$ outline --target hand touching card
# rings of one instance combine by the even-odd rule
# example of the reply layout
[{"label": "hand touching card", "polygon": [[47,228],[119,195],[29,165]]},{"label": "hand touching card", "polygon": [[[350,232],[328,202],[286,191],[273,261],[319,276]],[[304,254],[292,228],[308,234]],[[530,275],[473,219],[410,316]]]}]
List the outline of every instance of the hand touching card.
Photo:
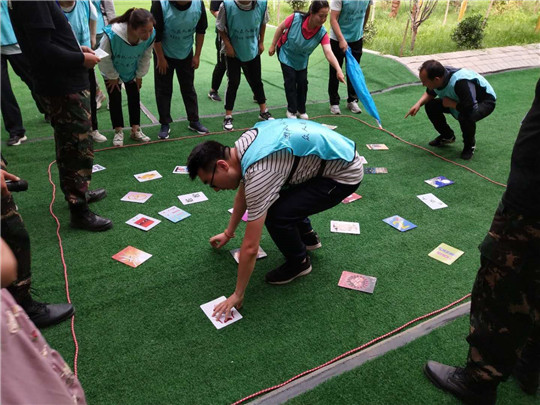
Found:
[{"label": "hand touching card", "polygon": [[203,311],[217,329],[221,329],[243,318],[242,316],[233,306],[230,317],[225,318],[224,313],[218,320],[212,316],[215,307],[222,302],[226,300],[226,297],[222,296],[207,303],[200,306]]}]

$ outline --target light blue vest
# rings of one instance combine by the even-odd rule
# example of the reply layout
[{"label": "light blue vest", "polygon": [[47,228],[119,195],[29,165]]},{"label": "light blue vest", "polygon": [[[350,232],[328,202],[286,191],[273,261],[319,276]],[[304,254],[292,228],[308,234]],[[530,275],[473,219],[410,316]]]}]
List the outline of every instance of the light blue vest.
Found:
[{"label": "light blue vest", "polygon": [[[455,84],[458,80],[462,80],[464,79],[472,81],[478,85],[486,89],[486,93],[491,94],[496,100],[496,95],[494,90],[488,81],[484,77],[473,71],[468,69],[458,69],[451,77],[447,85],[442,89],[434,89],[435,93],[441,98],[447,97],[459,103],[459,99],[455,92]],[[458,118],[459,112],[455,109],[450,108],[450,111],[455,118]]]},{"label": "light blue vest", "polygon": [[71,12],[64,12],[64,14],[68,20],[71,26],[77,40],[81,46],[91,46],[90,35],[89,23],[90,19],[90,6],[88,0],[77,0],[74,7]]},{"label": "light blue vest", "polygon": [[104,31],[103,30],[106,24],[105,23],[101,8],[100,0],[92,0],[92,2],[96,9],[98,20],[97,18],[96,33],[101,35]]},{"label": "light blue vest", "polygon": [[1,46],[14,45],[18,43],[9,16],[7,0],[2,0],[1,3],[0,15],[1,19],[0,18],[1,40]]},{"label": "light blue vest", "polygon": [[243,10],[239,8],[234,0],[225,0],[223,4],[226,12],[227,28],[229,37],[238,59],[243,62],[247,62],[253,60],[258,54],[258,43],[261,24],[264,20],[267,4],[267,0],[256,0],[255,7],[251,10]]},{"label": "light blue vest", "polygon": [[162,41],[162,47],[165,55],[170,58],[179,59],[184,59],[188,57],[193,48],[193,37],[199,20],[202,13],[201,0],[192,0],[189,8],[183,11],[179,10],[171,4],[169,0],[161,0],[160,2],[163,10],[164,26]]},{"label": "light blue vest", "polygon": [[334,131],[329,129],[318,123],[309,120],[277,119],[257,123],[254,128],[258,130],[258,135],[245,152],[241,160],[242,175],[244,176],[247,169],[256,162],[278,151],[285,149],[289,151],[295,156],[301,157],[311,155],[315,155],[324,160],[333,160],[340,159],[351,163],[355,157],[356,147],[353,141]]},{"label": "light blue vest", "polygon": [[135,77],[139,60],[143,54],[152,44],[155,38],[155,28],[149,39],[136,45],[132,45],[125,41],[113,31],[110,25],[109,25],[104,28],[104,32],[108,37],[111,45],[112,55],[111,55],[114,67],[119,74],[120,78],[123,82],[127,82],[132,81]]},{"label": "light blue vest", "polygon": [[365,15],[370,3],[370,0],[343,0],[342,7],[338,20],[340,28],[345,39],[348,43],[360,40],[363,36],[364,23]]},{"label": "light blue vest", "polygon": [[312,38],[308,39],[305,38],[302,32],[303,15],[300,13],[295,13],[287,35],[287,39],[281,47],[279,51],[279,60],[284,64],[298,71],[306,69],[308,66],[309,57],[313,51],[320,43],[326,32],[326,30],[323,25],[316,34]]}]

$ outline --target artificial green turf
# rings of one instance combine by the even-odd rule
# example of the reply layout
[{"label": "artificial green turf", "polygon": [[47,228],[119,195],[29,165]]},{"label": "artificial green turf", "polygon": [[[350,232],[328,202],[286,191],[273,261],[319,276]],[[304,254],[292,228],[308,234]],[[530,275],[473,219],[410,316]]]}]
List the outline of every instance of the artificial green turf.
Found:
[{"label": "artificial green turf", "polygon": [[[60,218],[72,300],[77,308],[76,327],[80,347],[78,372],[90,403],[186,403],[209,404],[230,402],[287,379],[469,293],[479,261],[477,246],[486,232],[503,189],[347,117],[330,117],[317,120],[338,125],[339,131],[355,140],[370,166],[388,166],[387,175],[367,175],[358,192],[363,199],[314,216],[313,223],[322,240],[324,247],[312,255],[313,273],[283,288],[264,284],[263,274],[283,262],[281,256],[265,231],[261,244],[269,257],[258,262],[247,291],[242,321],[217,332],[198,306],[234,290],[236,265],[227,250],[238,247],[244,224],[239,227],[238,236],[221,251],[212,251],[207,239],[226,227],[234,192],[217,193],[183,175],[172,175],[173,166],[184,163],[191,149],[203,139],[190,139],[98,152],[94,161],[108,168],[93,175],[92,187],[106,187],[110,195],[92,208],[115,221],[113,230],[95,235],[68,228],[68,209],[60,193],[54,210]],[[34,284],[43,299],[53,302],[63,301],[63,276],[55,235],[55,224],[47,213],[50,189],[45,168],[54,158],[54,144],[51,139],[4,150],[11,171],[30,181],[30,190],[15,196],[32,239],[34,260]],[[478,152],[468,165],[497,181],[507,181],[510,154],[519,124],[532,100],[538,69],[488,76],[500,99],[494,114],[478,124]],[[424,89],[417,85],[374,96],[385,128],[410,141],[425,145],[435,134],[422,110],[416,118],[402,118]],[[123,224],[139,212],[158,218],[157,212],[172,205],[180,206],[176,195],[204,190],[210,201],[184,207],[192,216],[176,224],[164,221],[147,233]],[[373,296],[336,287],[343,269],[378,277]],[[67,323],[45,331],[46,339],[72,363],[73,348]],[[110,258],[129,244],[154,255],[150,260],[134,270]],[[426,255],[442,241],[466,252],[452,267],[435,261]],[[330,233],[329,220],[360,221],[362,235],[346,235]],[[381,221],[397,214],[417,224],[418,228],[402,234]],[[450,206],[434,212],[418,200],[415,195],[432,192]],[[153,192],[154,196],[144,205],[121,202],[120,198],[129,191]],[[457,182],[452,186],[434,190],[423,181],[441,174]],[[156,169],[165,178],[139,184],[132,174]],[[237,115],[237,127],[248,127],[256,121],[256,113]],[[456,160],[461,150],[460,142],[440,150],[443,156]],[[227,133],[207,137],[231,145],[240,133]],[[311,116],[327,113],[327,103],[309,105]],[[389,151],[367,151],[365,143],[387,143]],[[182,122],[173,125],[174,136],[185,135]],[[210,128],[219,128],[220,117],[208,120]],[[53,167],[53,180],[57,183],[57,171]],[[382,399],[386,392],[377,390]]]}]

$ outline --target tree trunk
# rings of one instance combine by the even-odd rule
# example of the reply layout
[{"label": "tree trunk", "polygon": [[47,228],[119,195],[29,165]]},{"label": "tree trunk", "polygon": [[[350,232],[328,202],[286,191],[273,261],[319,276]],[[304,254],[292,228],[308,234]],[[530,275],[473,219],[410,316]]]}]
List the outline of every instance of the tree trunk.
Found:
[{"label": "tree trunk", "polygon": [[444,26],[446,25],[448,12],[449,10],[450,0],[447,0],[446,10],[445,12],[444,19],[442,25]]},{"label": "tree trunk", "polygon": [[372,23],[374,22],[375,14],[376,4],[376,0],[373,0],[373,4],[371,8],[370,15],[370,22]]},{"label": "tree trunk", "polygon": [[277,13],[277,25],[281,24],[280,23],[280,11],[281,1],[278,0]]},{"label": "tree trunk", "polygon": [[485,26],[487,22],[492,6],[494,2],[494,0],[490,0],[490,2],[485,16],[484,20],[482,24],[482,28],[485,28]]},{"label": "tree trunk", "polygon": [[396,18],[400,7],[400,0],[392,0],[392,6],[391,11],[389,15],[390,18]]},{"label": "tree trunk", "polygon": [[412,29],[411,46],[410,48],[411,52],[414,50],[415,42],[417,34],[417,27],[413,26],[415,25],[413,23]]},{"label": "tree trunk", "polygon": [[458,18],[458,22],[461,21],[465,14],[467,7],[468,0],[463,0],[463,2],[462,2]]},{"label": "tree trunk", "polygon": [[399,57],[402,57],[403,55],[404,46],[406,41],[408,31],[410,22],[410,19],[408,19],[407,22],[403,38],[402,43],[400,49]]}]

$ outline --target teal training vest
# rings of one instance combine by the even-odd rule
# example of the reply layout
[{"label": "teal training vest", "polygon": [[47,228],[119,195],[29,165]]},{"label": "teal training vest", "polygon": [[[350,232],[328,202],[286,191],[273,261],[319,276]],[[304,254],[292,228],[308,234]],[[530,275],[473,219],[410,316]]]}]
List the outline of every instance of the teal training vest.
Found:
[{"label": "teal training vest", "polygon": [[91,47],[89,23],[90,19],[90,9],[89,0],[77,0],[73,9],[69,12],[63,12],[69,22],[77,40],[81,46]]},{"label": "teal training vest", "polygon": [[[459,99],[455,92],[455,83],[459,80],[465,79],[473,82],[486,89],[486,93],[491,94],[496,100],[496,95],[494,90],[488,81],[484,77],[477,73],[471,70],[467,69],[458,69],[451,77],[447,85],[442,89],[434,89],[435,93],[441,98],[447,97],[459,103]],[[459,113],[456,109],[451,108],[450,111],[457,120]]]},{"label": "teal training vest", "polygon": [[242,175],[244,176],[247,169],[256,162],[278,151],[285,149],[289,151],[295,156],[301,157],[315,155],[324,160],[333,160],[340,159],[351,163],[355,157],[356,147],[353,141],[334,131],[329,129],[318,123],[309,120],[277,119],[257,123],[254,127],[258,131],[258,135],[245,152],[241,160]]},{"label": "teal training vest", "polygon": [[136,45],[132,45],[125,41],[113,31],[111,25],[104,27],[104,32],[108,37],[111,45],[112,55],[111,55],[114,67],[119,74],[120,78],[123,82],[128,82],[134,80],[136,73],[139,60],[143,54],[152,44],[155,38],[155,28],[149,39]]},{"label": "teal training vest", "polygon": [[326,32],[326,30],[323,25],[316,34],[312,38],[308,39],[305,38],[302,32],[302,26],[304,19],[302,13],[295,13],[295,14],[287,35],[287,40],[282,45],[279,51],[279,58],[280,62],[298,71],[306,69],[308,66],[309,57],[313,51],[320,43]]},{"label": "teal training vest", "polygon": [[258,45],[260,28],[264,20],[267,4],[267,0],[256,0],[255,7],[251,10],[244,10],[240,9],[234,0],[225,0],[223,4],[225,8],[228,34],[237,58],[244,63],[253,60],[258,54]]},{"label": "teal training vest", "polygon": [[1,19],[0,24],[1,46],[14,45],[18,43],[9,16],[7,0],[1,0],[1,4],[0,15]]},{"label": "teal training vest", "polygon": [[370,0],[343,0],[342,7],[338,20],[339,25],[345,40],[349,43],[358,41],[363,37],[364,23],[365,15],[370,3]]},{"label": "teal training vest", "polygon": [[160,0],[163,12],[164,24],[162,42],[162,47],[165,55],[170,58],[179,59],[184,59],[188,57],[193,48],[193,37],[199,20],[202,13],[200,0],[192,0],[189,8],[183,11],[179,10],[171,4],[169,0]]},{"label": "teal training vest", "polygon": [[105,23],[101,8],[100,0],[92,0],[92,2],[96,9],[98,20],[97,18],[96,33],[101,35],[104,31],[103,30],[106,24]]}]

